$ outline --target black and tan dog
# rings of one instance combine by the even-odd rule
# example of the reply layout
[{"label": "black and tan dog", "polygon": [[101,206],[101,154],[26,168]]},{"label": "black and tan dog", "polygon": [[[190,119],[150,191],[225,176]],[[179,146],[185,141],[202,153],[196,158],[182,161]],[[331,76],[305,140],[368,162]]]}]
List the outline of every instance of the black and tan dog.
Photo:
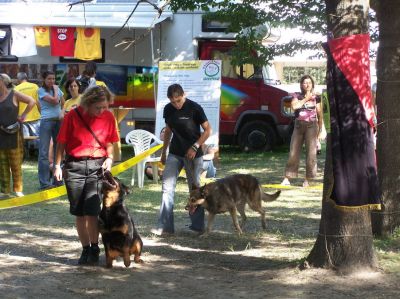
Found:
[{"label": "black and tan dog", "polygon": [[199,204],[204,207],[208,212],[208,219],[206,233],[210,232],[215,215],[226,212],[230,213],[236,230],[240,234],[243,232],[238,222],[237,215],[237,210],[241,214],[241,225],[243,226],[247,218],[245,212],[246,202],[252,210],[260,213],[261,217],[261,222],[263,229],[266,229],[265,212],[262,206],[262,201],[268,202],[276,200],[280,194],[280,191],[270,195],[263,191],[258,181],[254,176],[241,174],[237,174],[226,177],[198,188],[193,187],[186,207],[192,214]]},{"label": "black and tan dog", "polygon": [[129,193],[129,189],[108,171],[105,171],[103,177],[103,185],[102,189],[103,197],[103,206],[99,218],[99,227],[106,255],[106,266],[111,268],[114,260],[115,259],[120,256],[123,258],[125,267],[129,267],[131,263],[130,255],[134,254],[134,260],[137,264],[142,262],[140,257],[142,251],[143,243],[135,227],[134,222],[123,201],[124,195]]}]

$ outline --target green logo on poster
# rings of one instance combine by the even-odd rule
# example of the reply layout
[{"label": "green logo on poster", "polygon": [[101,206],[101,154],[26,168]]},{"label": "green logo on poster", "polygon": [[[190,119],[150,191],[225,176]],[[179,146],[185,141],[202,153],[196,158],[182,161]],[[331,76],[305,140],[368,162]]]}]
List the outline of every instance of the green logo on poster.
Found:
[{"label": "green logo on poster", "polygon": [[220,70],[220,68],[217,63],[213,62],[208,62],[204,67],[204,72],[207,77],[213,77],[219,74]]}]

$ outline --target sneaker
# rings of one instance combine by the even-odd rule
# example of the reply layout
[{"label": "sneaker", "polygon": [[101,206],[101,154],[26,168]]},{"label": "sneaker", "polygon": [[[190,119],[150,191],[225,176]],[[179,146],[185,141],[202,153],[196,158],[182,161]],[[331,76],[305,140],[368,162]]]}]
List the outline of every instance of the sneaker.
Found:
[{"label": "sneaker", "polygon": [[23,192],[15,192],[16,196],[19,197],[23,197],[24,196]]},{"label": "sneaker", "polygon": [[202,234],[206,231],[203,229],[199,229],[195,228],[191,225],[188,226],[190,227],[188,227],[190,231],[195,232],[199,234]]},{"label": "sneaker", "polygon": [[88,258],[88,264],[94,265],[99,263],[99,259],[100,249],[97,245],[96,247],[92,247],[90,248],[90,252]]},{"label": "sneaker", "polygon": [[7,199],[11,197],[12,196],[8,193],[4,193],[0,192],[0,199]]},{"label": "sneaker", "polygon": [[85,247],[87,248],[83,248],[81,255],[78,261],[78,265],[87,265],[88,263],[88,261],[90,253],[90,247]]},{"label": "sneaker", "polygon": [[291,185],[289,179],[285,177],[281,183],[281,185],[286,186],[290,186]]},{"label": "sneaker", "polygon": [[151,228],[151,233],[157,236],[165,236],[172,235],[175,233],[171,232],[163,231],[163,229],[161,228],[153,228],[152,230]]}]

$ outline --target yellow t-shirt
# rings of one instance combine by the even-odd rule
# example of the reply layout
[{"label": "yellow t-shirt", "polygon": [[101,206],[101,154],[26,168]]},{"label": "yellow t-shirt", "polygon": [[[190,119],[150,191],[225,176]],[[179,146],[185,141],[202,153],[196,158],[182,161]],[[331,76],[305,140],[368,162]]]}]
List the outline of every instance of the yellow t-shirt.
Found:
[{"label": "yellow t-shirt", "polygon": [[100,37],[100,28],[95,28],[87,27],[83,28],[79,27],[75,29],[77,30],[77,37],[75,45],[74,53],[74,57],[83,60],[92,60],[102,58],[102,51]]},{"label": "yellow t-shirt", "polygon": [[35,35],[36,45],[40,47],[45,47],[50,46],[50,32],[49,27],[41,26],[35,26],[34,29]]},{"label": "yellow t-shirt", "polygon": [[[22,82],[13,89],[31,97],[36,101],[36,104],[26,117],[25,121],[34,121],[39,120],[41,115],[38,109],[38,91],[39,87],[36,84],[28,82]],[[19,102],[19,116],[23,113],[26,108],[27,104]]]},{"label": "yellow t-shirt", "polygon": [[105,82],[97,80],[96,81],[96,85],[98,86],[102,86],[107,87],[107,84],[106,86]]},{"label": "yellow t-shirt", "polygon": [[71,109],[72,109],[78,106],[80,106],[79,105],[81,101],[81,95],[77,96],[79,97],[73,98],[72,98],[68,100],[64,103],[64,109],[66,115]]}]

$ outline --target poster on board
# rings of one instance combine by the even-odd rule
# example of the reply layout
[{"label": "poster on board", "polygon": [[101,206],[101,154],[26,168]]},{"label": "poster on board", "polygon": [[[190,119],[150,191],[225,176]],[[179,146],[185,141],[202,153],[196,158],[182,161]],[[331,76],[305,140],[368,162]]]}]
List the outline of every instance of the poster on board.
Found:
[{"label": "poster on board", "polygon": [[178,62],[168,61],[161,61],[159,65],[158,86],[156,112],[156,127],[155,132],[157,137],[165,125],[165,121],[163,115],[164,106],[170,102],[167,96],[167,90],[169,86],[176,83],[182,86],[187,98],[201,105],[204,110],[212,129],[212,134],[205,143],[210,144],[218,144],[220,109],[221,83],[221,60],[198,60],[196,61],[182,61]]}]

